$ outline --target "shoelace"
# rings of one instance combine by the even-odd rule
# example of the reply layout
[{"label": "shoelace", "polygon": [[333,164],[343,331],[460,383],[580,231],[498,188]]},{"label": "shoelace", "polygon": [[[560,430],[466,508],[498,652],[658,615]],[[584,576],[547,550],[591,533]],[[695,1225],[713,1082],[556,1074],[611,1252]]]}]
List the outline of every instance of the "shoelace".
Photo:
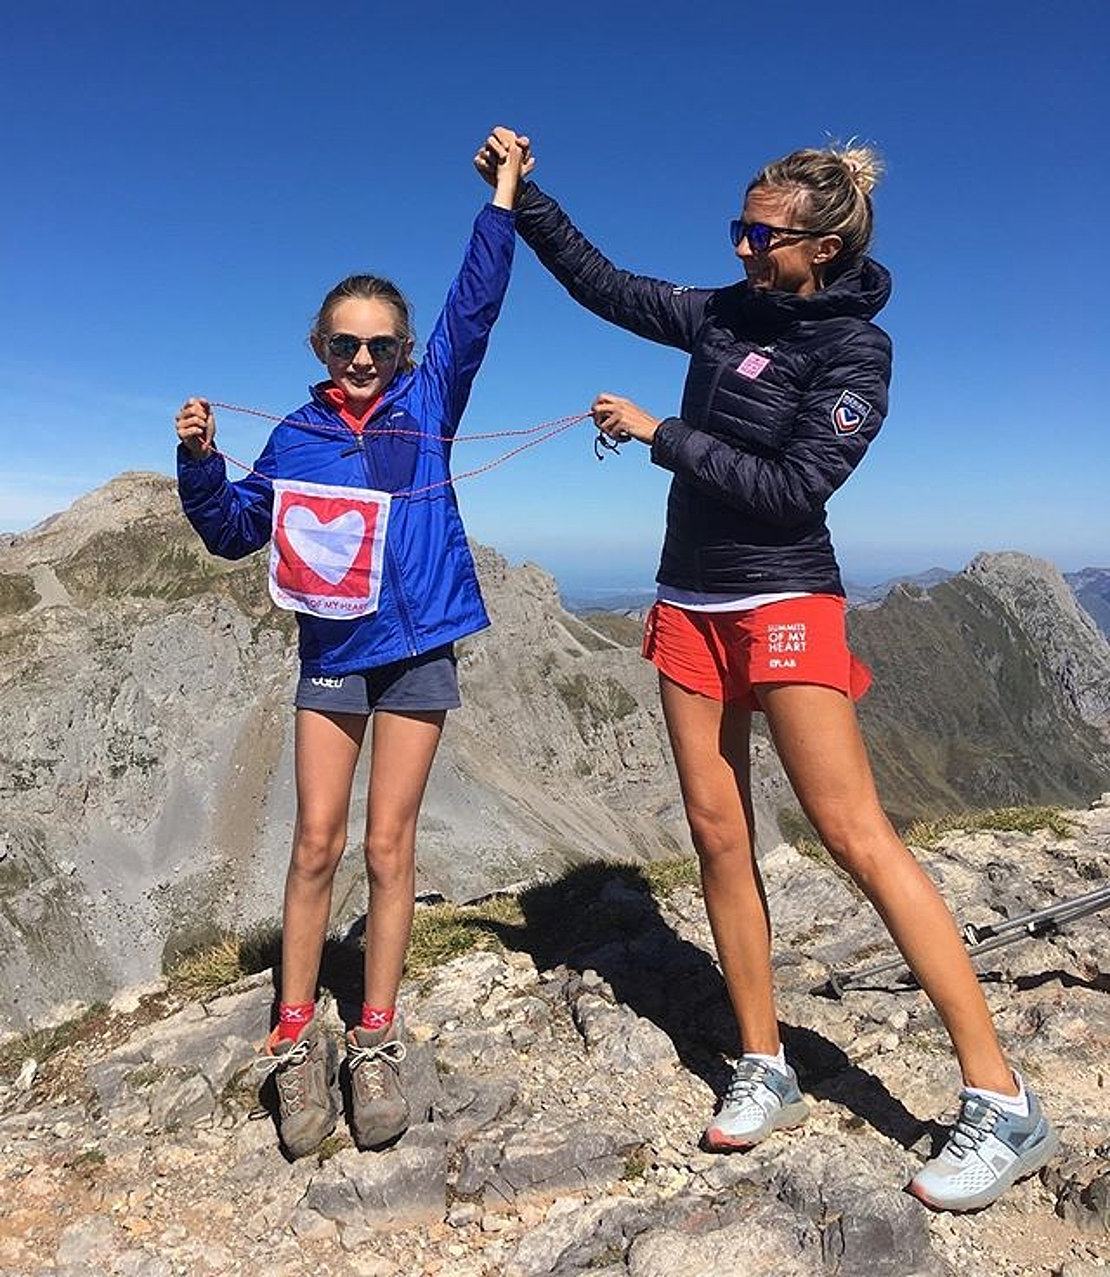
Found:
[{"label": "shoelace", "polygon": [[304,1089],[301,1076],[288,1072],[289,1067],[304,1064],[309,1057],[310,1043],[301,1039],[288,1051],[278,1054],[265,1054],[252,1061],[252,1066],[260,1070],[263,1080],[271,1074],[275,1074],[282,1108],[288,1114],[299,1112],[304,1103]]},{"label": "shoelace", "polygon": [[1002,1109],[996,1105],[986,1101],[975,1099],[964,1102],[956,1122],[949,1137],[949,1143],[955,1151],[958,1159],[961,1160],[978,1147],[993,1131],[998,1121],[1002,1116]]},{"label": "shoelace", "polygon": [[363,1045],[348,1041],[347,1052],[349,1067],[354,1070],[376,1059],[383,1059],[399,1064],[406,1058],[407,1052],[404,1043],[399,1040],[392,1040],[373,1045]]},{"label": "shoelace", "polygon": [[258,1068],[262,1074],[263,1078],[272,1072],[283,1069],[289,1065],[302,1064],[307,1060],[310,1049],[309,1043],[303,1040],[296,1043],[289,1051],[272,1054],[264,1054],[255,1058],[252,1062],[252,1067]]},{"label": "shoelace", "polygon": [[732,1104],[739,1100],[752,1098],[755,1090],[763,1081],[769,1071],[769,1066],[757,1061],[742,1061],[737,1068],[726,1092],[725,1105]]}]

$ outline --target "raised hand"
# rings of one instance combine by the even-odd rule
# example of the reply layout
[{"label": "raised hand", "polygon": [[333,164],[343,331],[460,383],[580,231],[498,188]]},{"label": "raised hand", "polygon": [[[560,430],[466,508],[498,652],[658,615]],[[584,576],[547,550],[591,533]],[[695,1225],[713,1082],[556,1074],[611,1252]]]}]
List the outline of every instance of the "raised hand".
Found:
[{"label": "raised hand", "polygon": [[502,207],[512,207],[519,189],[520,182],[529,175],[534,167],[535,159],[531,152],[529,138],[503,126],[496,126],[474,157],[474,166],[486,182],[495,188],[494,203]]},{"label": "raised hand", "polygon": [[215,417],[207,400],[196,398],[189,398],[177,413],[175,420],[177,436],[193,460],[199,460],[210,451],[216,428]]}]

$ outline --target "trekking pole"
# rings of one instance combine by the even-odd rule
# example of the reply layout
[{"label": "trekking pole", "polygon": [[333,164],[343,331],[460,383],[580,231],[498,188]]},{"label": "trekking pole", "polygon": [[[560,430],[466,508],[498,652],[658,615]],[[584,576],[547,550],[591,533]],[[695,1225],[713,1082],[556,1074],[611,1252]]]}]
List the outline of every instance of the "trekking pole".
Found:
[{"label": "trekking pole", "polygon": [[[1054,932],[1066,923],[1110,907],[1110,884],[1088,893],[1000,923],[981,926],[966,924],[962,930],[963,940],[967,943],[969,956],[985,953],[1027,937],[1036,937]],[[877,975],[906,968],[905,960],[900,957],[868,966],[855,972],[843,973],[831,970],[825,984],[816,987],[810,992],[840,999],[845,990],[865,984]]]}]

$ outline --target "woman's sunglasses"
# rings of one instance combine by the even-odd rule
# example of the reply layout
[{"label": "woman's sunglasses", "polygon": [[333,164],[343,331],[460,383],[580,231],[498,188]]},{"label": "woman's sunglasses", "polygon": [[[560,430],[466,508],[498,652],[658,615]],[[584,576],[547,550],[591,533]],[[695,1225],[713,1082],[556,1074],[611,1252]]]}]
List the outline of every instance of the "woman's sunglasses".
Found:
[{"label": "woman's sunglasses", "polygon": [[396,358],[401,348],[401,342],[397,337],[386,335],[363,338],[348,333],[337,333],[328,337],[326,344],[327,350],[332,357],[349,362],[356,357],[361,347],[365,346],[369,355],[374,362],[388,362]]},{"label": "woman's sunglasses", "polygon": [[772,246],[775,235],[788,235],[804,237],[819,237],[827,232],[805,229],[776,226],[758,222],[748,222],[738,219],[730,221],[729,235],[733,248],[738,248],[741,242],[746,238],[752,251],[756,253],[766,253]]}]

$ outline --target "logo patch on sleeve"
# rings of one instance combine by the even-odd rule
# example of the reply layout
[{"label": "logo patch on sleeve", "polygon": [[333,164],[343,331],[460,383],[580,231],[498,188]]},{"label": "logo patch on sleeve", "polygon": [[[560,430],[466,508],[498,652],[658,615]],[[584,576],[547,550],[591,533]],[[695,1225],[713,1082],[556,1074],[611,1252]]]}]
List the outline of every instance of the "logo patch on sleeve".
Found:
[{"label": "logo patch on sleeve", "polygon": [[872,411],[871,406],[865,399],[849,391],[842,391],[832,411],[832,422],[838,434],[849,435],[856,433],[863,425]]}]

